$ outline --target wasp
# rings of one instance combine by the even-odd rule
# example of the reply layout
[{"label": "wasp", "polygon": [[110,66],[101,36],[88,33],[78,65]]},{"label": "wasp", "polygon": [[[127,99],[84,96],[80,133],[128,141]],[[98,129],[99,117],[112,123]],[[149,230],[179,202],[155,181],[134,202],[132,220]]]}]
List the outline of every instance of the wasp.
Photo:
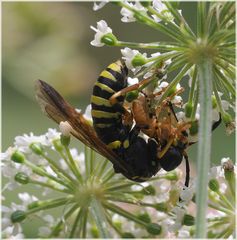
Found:
[{"label": "wasp", "polygon": [[[127,178],[133,181],[140,182],[146,181],[153,176],[162,168],[169,171],[175,169],[181,162],[184,155],[186,158],[186,172],[187,170],[185,185],[188,185],[189,177],[189,168],[187,155],[184,151],[188,145],[186,128],[187,129],[191,126],[179,124],[172,107],[171,101],[165,101],[162,105],[155,108],[154,110],[144,103],[146,97],[140,97],[132,102],[131,112],[124,105],[126,93],[130,92],[144,85],[149,84],[152,78],[147,78],[136,84],[129,87],[127,82],[128,70],[124,62],[119,60],[109,65],[104,71],[102,71],[93,88],[91,99],[93,125],[79,112],[72,106],[51,86],[42,80],[38,80],[36,84],[36,97],[41,107],[47,116],[59,124],[62,121],[67,121],[71,127],[71,134],[88,146],[111,161],[116,173],[121,173]],[[144,124],[144,119],[148,120]]]}]

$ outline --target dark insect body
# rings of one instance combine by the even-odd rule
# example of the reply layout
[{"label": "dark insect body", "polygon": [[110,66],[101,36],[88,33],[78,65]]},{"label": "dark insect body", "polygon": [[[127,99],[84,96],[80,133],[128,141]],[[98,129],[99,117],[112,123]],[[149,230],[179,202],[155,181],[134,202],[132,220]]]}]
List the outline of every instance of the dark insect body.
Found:
[{"label": "dark insect body", "polygon": [[[109,65],[100,75],[94,86],[91,100],[92,110],[93,126],[86,120],[82,114],[78,112],[69,104],[64,99],[55,89],[43,81],[38,80],[36,86],[36,96],[39,103],[43,110],[48,116],[59,124],[62,121],[67,121],[71,127],[71,133],[82,142],[102,155],[112,162],[115,172],[121,173],[129,179],[138,182],[143,182],[150,178],[154,175],[162,168],[168,171],[175,169],[182,161],[184,156],[186,160],[186,178],[185,185],[188,186],[189,178],[189,171],[188,158],[185,150],[189,144],[187,138],[187,124],[183,125],[179,124],[172,107],[169,101],[165,101],[165,105],[157,108],[154,115],[150,115],[149,111],[141,100],[142,99],[134,100],[131,114],[124,106],[124,102],[126,93],[138,88],[143,84],[149,83],[149,79],[145,79],[138,84],[128,87],[127,80],[128,69],[122,61],[118,61]],[[140,108],[134,107],[137,102]],[[134,119],[136,124],[133,126]],[[147,135],[144,139],[144,133]]]}]

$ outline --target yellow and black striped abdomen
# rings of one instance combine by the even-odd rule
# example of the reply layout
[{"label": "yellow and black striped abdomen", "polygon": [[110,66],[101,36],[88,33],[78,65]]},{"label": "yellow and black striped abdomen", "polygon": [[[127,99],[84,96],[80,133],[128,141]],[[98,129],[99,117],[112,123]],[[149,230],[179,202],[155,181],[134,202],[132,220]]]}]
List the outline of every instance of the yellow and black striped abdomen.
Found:
[{"label": "yellow and black striped abdomen", "polygon": [[[117,62],[110,64],[100,75],[95,84],[93,89],[93,93],[91,99],[93,124],[94,128],[101,140],[108,144],[117,140],[121,138],[118,136],[122,127],[123,129],[121,114],[116,106],[111,104],[109,100],[112,95],[117,92],[126,87],[127,87],[127,75],[128,71],[126,66],[121,61],[117,61]],[[123,105],[124,97],[122,96],[118,98],[119,104]]]}]

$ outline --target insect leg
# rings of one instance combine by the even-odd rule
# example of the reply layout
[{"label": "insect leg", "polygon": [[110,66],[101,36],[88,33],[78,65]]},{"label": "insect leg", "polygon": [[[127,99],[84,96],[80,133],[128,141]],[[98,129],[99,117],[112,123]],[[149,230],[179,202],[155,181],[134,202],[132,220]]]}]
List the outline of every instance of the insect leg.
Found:
[{"label": "insect leg", "polygon": [[187,153],[186,153],[184,150],[183,155],[185,159],[186,167],[186,171],[185,186],[188,187],[189,186],[190,176],[190,169],[188,157]]}]

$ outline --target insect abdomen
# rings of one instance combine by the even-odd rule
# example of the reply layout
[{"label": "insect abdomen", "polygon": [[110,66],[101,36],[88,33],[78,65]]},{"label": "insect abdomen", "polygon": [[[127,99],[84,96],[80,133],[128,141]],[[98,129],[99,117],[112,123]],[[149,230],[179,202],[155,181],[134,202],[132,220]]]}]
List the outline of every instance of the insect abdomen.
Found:
[{"label": "insect abdomen", "polygon": [[[111,64],[103,71],[101,73],[95,84],[93,89],[93,93],[91,98],[93,125],[95,130],[102,141],[109,145],[109,144],[119,140],[120,131],[123,127],[122,122],[122,114],[115,105],[111,105],[109,98],[115,93],[126,87],[127,87],[127,74],[128,72],[127,67],[120,61],[116,62]],[[118,98],[119,104],[123,104],[124,99],[123,95]],[[113,146],[118,146],[119,144],[110,145]]]}]

